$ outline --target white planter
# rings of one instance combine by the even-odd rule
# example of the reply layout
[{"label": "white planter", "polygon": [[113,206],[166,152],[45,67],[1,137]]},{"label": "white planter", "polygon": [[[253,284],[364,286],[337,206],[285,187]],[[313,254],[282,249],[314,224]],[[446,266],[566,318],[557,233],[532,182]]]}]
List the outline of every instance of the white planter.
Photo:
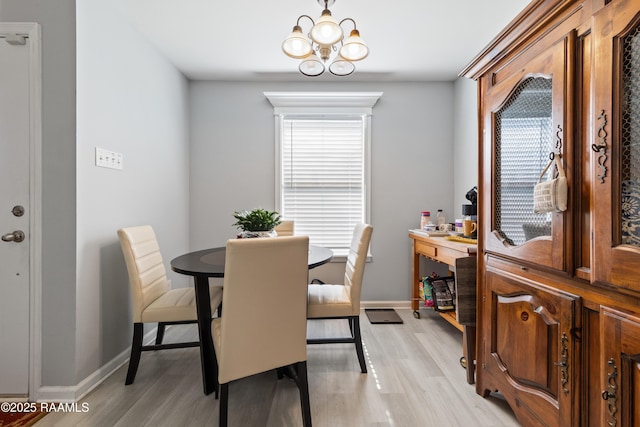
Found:
[{"label": "white planter", "polygon": [[269,231],[242,231],[242,232],[238,234],[238,238],[254,238],[275,237],[277,236],[277,232],[273,229]]}]

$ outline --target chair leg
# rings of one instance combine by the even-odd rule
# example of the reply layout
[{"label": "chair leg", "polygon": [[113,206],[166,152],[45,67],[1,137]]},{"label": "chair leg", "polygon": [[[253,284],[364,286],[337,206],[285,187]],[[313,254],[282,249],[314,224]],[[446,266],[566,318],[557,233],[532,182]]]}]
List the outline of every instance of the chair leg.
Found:
[{"label": "chair leg", "polygon": [[359,317],[357,316],[350,318],[354,322],[352,323],[353,327],[354,337],[356,349],[357,354],[361,369],[361,373],[367,373],[366,363],[365,361],[363,347],[361,338],[361,334]]},{"label": "chair leg", "polygon": [[143,323],[134,323],[133,337],[130,357],[128,370],[125,382],[125,385],[129,385],[134,382],[140,360],[141,355],[142,351],[143,329]]},{"label": "chair leg", "polygon": [[295,363],[295,368],[297,375],[297,380],[296,382],[298,386],[300,395],[302,413],[303,425],[305,427],[311,427],[312,425],[310,405],[308,381],[307,372],[307,365],[306,361],[305,361]]},{"label": "chair leg", "polygon": [[218,375],[219,371],[219,365],[217,355],[215,351],[213,353],[214,361],[214,365],[215,369],[213,373],[214,381],[214,397],[216,400],[219,399],[220,395],[220,390],[221,386],[219,383]]},{"label": "chair leg", "polygon": [[157,345],[161,345],[163,340],[166,324],[167,323],[159,322],[157,326],[157,333],[155,343]]},{"label": "chair leg", "polygon": [[220,384],[219,422],[219,427],[227,427],[228,419],[228,392],[229,382],[224,384]]}]

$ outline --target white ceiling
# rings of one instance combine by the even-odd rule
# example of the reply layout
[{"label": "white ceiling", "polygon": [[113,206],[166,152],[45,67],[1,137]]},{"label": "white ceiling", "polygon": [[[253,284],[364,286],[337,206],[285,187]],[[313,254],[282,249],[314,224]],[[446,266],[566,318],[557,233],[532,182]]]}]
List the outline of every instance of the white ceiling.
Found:
[{"label": "white ceiling", "polygon": [[[530,0],[396,0],[385,2],[378,0],[337,0],[330,10],[338,21],[348,17],[355,20],[361,35],[370,48],[369,56],[356,64],[356,73],[347,77],[335,77],[328,73],[318,78],[303,77],[297,71],[298,61],[288,57],[281,51],[281,43],[291,31],[299,15],[308,14],[316,21],[323,8],[314,0],[170,0],[119,0],[114,3],[126,19],[190,79],[235,80],[375,80],[450,81],[528,4]],[[309,32],[310,21],[302,20],[303,33]],[[347,21],[343,26],[347,34],[352,28]]]}]

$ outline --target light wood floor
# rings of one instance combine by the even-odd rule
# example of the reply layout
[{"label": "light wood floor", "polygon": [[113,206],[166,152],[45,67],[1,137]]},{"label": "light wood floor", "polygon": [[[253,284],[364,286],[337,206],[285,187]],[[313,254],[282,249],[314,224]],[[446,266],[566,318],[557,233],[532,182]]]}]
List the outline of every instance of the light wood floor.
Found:
[{"label": "light wood floor", "polygon": [[[308,363],[312,417],[315,427],[397,426],[402,427],[427,426],[442,427],[449,426],[478,427],[519,426],[507,404],[498,396],[483,398],[475,393],[474,386],[467,384],[464,370],[459,363],[461,352],[461,333],[430,310],[421,310],[422,319],[415,319],[410,310],[396,310],[405,324],[370,324],[363,310],[361,324],[369,374],[360,374],[354,346],[345,344],[308,345]],[[82,400],[90,405],[87,413],[48,413],[35,427],[60,426],[124,426],[218,426],[218,400],[203,394],[198,348],[143,353],[135,384],[124,387],[124,380],[127,366],[123,366]],[[231,383],[229,400],[230,426],[270,427],[299,426],[301,422],[298,390],[288,378],[278,381],[273,371]],[[309,321],[309,336],[346,333],[346,321]],[[193,325],[181,325],[167,328],[166,342],[196,337],[198,333]]]}]

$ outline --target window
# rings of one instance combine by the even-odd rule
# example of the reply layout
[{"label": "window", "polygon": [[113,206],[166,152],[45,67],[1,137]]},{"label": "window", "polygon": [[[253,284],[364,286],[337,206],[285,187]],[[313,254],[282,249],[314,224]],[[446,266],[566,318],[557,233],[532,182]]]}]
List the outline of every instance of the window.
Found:
[{"label": "window", "polygon": [[284,218],[294,219],[296,233],[309,235],[313,243],[332,248],[338,252],[346,250],[349,246],[353,229],[358,222],[365,222],[366,215],[365,208],[366,195],[365,168],[364,117],[337,117],[333,118],[313,117],[290,117],[286,114],[282,119],[282,129],[280,147],[279,211]]},{"label": "window", "polygon": [[357,222],[369,222],[369,157],[371,109],[381,94],[343,93],[265,93],[275,107],[276,127],[276,208],[284,218],[294,220],[296,233],[308,235],[311,243],[331,248],[337,256],[346,255],[351,241],[353,230]]}]

